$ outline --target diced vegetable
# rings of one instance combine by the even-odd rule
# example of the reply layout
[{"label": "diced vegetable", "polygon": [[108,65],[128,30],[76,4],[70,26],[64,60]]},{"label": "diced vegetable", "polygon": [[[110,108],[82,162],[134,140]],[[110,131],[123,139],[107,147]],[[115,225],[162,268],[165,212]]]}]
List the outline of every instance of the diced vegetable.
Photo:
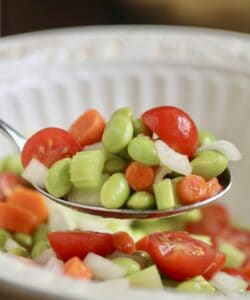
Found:
[{"label": "diced vegetable", "polygon": [[214,294],[215,290],[215,288],[207,281],[201,276],[199,276],[189,280],[185,281],[177,285],[176,290],[177,288],[177,291],[185,292],[200,293],[210,294]]},{"label": "diced vegetable", "polygon": [[74,257],[70,259],[64,264],[64,274],[71,277],[78,279],[89,280],[91,280],[92,276],[92,273],[90,269],[77,257]]},{"label": "diced vegetable", "polygon": [[133,240],[127,232],[121,231],[119,231],[113,234],[113,244],[114,250],[129,254],[134,252],[136,249],[135,244]]},{"label": "diced vegetable", "polygon": [[219,245],[219,250],[222,252],[226,255],[226,258],[225,267],[233,268],[237,268],[241,267],[246,258],[246,254],[233,246],[229,244],[224,242]]},{"label": "diced vegetable", "polygon": [[125,276],[127,276],[139,271],[141,270],[140,266],[138,262],[131,258],[125,257],[120,257],[112,259],[112,263],[113,262],[119,266],[124,269],[125,273]]},{"label": "diced vegetable", "polygon": [[163,210],[171,208],[175,206],[173,189],[172,184],[170,179],[164,179],[163,181],[156,183],[155,183],[153,187],[156,199],[156,205],[158,210]]},{"label": "diced vegetable", "polygon": [[22,177],[28,181],[32,183],[32,184],[42,188],[46,188],[45,187],[46,178],[48,173],[48,168],[43,164],[39,161],[33,157],[27,165],[22,173]]},{"label": "diced vegetable", "polygon": [[89,253],[85,258],[83,262],[91,271],[93,275],[93,278],[99,280],[103,280],[101,281],[116,279],[124,277],[125,273],[124,269],[116,264],[110,260],[103,257],[95,254],[93,253]]}]

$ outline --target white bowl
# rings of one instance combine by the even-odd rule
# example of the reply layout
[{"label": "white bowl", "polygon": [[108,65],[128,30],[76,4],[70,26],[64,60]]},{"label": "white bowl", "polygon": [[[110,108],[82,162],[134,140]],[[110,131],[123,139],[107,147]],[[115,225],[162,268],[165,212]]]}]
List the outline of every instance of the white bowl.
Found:
[{"label": "white bowl", "polygon": [[[250,204],[248,197],[250,193],[249,176],[250,161],[249,157],[250,143],[249,135],[250,123],[250,40],[248,35],[217,31],[176,27],[130,26],[100,28],[96,27],[50,31],[22,35],[2,39],[0,43],[0,117],[25,133],[30,133],[45,126],[59,126],[67,128],[73,119],[88,107],[98,108],[107,118],[115,108],[122,106],[131,106],[139,115],[148,108],[159,105],[176,105],[190,113],[200,128],[208,129],[218,137],[233,141],[242,152],[244,159],[239,163],[232,164],[233,188],[224,200],[235,218],[248,225]],[[102,287],[98,288],[94,285],[75,282],[64,278],[58,278],[52,274],[17,264],[14,259],[0,254],[0,283],[2,287],[7,283],[12,292],[35,293],[39,298],[44,290],[43,300],[47,297],[94,299],[123,299],[130,297],[134,299],[143,298],[165,299],[169,296],[173,299],[188,299],[195,296],[181,295],[170,292],[152,294],[148,292],[117,289],[114,294],[114,287]],[[5,154],[12,149],[9,143],[1,137],[1,154]]]}]

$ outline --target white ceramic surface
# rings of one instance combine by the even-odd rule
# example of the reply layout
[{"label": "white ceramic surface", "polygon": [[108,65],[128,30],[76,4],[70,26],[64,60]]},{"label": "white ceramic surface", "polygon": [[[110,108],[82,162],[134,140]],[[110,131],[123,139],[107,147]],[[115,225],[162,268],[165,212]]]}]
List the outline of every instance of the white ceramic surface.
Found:
[{"label": "white ceramic surface", "polygon": [[[83,110],[90,107],[98,108],[107,117],[116,108],[122,105],[131,106],[138,114],[153,106],[166,104],[179,106],[191,114],[199,127],[212,131],[217,136],[233,141],[242,151],[244,159],[239,163],[231,164],[234,180],[232,189],[225,201],[236,219],[249,224],[250,205],[248,198],[250,193],[249,176],[250,161],[249,157],[250,147],[249,133],[250,125],[250,40],[248,35],[230,33],[219,31],[169,27],[150,27],[82,28],[52,31],[17,36],[0,40],[0,117],[24,132],[30,133],[44,126],[58,126],[67,127],[74,118]],[[169,296],[158,292],[153,297],[149,292],[119,291],[115,294],[113,289],[82,284],[68,280],[55,278],[53,275],[17,264],[12,259],[0,254],[0,284],[7,280],[10,287],[15,281],[28,292],[31,288],[37,291],[43,289],[52,295],[60,297],[78,297],[82,299],[124,299],[130,297],[134,299],[154,297],[156,299],[164,299]],[[11,150],[11,146],[2,137],[0,141],[2,155]],[[190,299],[185,295],[171,295],[171,299]]]}]

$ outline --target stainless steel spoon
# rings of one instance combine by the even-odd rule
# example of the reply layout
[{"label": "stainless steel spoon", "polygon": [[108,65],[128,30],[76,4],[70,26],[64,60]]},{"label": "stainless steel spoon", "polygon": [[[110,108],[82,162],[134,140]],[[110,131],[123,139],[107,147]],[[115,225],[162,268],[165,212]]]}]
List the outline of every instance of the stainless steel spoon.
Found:
[{"label": "stainless steel spoon", "polygon": [[[44,190],[35,185],[33,186],[45,196],[56,202],[72,209],[87,213],[104,217],[112,218],[125,219],[142,219],[159,218],[172,216],[187,212],[194,209],[200,208],[209,204],[222,197],[227,193],[231,186],[231,175],[229,169],[226,169],[218,178],[220,183],[223,187],[222,191],[214,196],[207,199],[203,201],[195,203],[191,205],[180,205],[170,209],[166,210],[144,210],[122,209],[108,209],[101,207],[90,206],[79,203],[71,202],[69,198],[69,200],[65,200],[60,198],[56,198],[51,195]],[[2,120],[0,120],[0,130],[9,138],[14,142],[17,147],[19,151],[22,151],[24,145],[27,139],[21,134],[16,130]]]}]

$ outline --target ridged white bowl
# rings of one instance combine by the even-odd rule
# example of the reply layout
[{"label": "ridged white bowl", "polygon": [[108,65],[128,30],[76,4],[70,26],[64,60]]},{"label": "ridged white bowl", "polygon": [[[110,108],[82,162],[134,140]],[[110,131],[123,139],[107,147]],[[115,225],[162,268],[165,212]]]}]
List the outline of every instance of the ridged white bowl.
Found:
[{"label": "ridged white bowl", "polygon": [[[226,32],[172,27],[134,26],[132,27],[84,28],[50,31],[7,38],[0,40],[0,117],[27,134],[46,126],[58,126],[67,128],[73,119],[87,108],[93,107],[99,109],[107,118],[115,108],[122,106],[131,106],[138,115],[150,107],[161,105],[173,105],[178,106],[189,112],[196,122],[199,128],[208,129],[218,137],[232,141],[238,146],[244,157],[242,161],[231,165],[233,176],[233,188],[224,200],[235,218],[246,224],[250,224],[249,214],[250,206],[248,199],[250,192],[249,178],[250,162],[249,156],[250,150],[249,132],[250,128],[250,40],[248,35],[230,33]],[[112,288],[103,288],[105,292],[98,289],[94,286],[56,278],[51,274],[20,265],[5,255],[0,255],[0,283],[7,282],[13,289],[13,283],[18,283],[20,288],[27,293],[32,289],[39,293],[42,289],[46,290],[46,296],[71,297],[86,299],[123,299],[130,297],[134,299],[144,298],[165,299],[169,294],[127,291],[114,292]],[[1,155],[11,151],[10,144],[1,136]],[[192,299],[187,295],[183,296],[171,294],[171,299]]]}]

